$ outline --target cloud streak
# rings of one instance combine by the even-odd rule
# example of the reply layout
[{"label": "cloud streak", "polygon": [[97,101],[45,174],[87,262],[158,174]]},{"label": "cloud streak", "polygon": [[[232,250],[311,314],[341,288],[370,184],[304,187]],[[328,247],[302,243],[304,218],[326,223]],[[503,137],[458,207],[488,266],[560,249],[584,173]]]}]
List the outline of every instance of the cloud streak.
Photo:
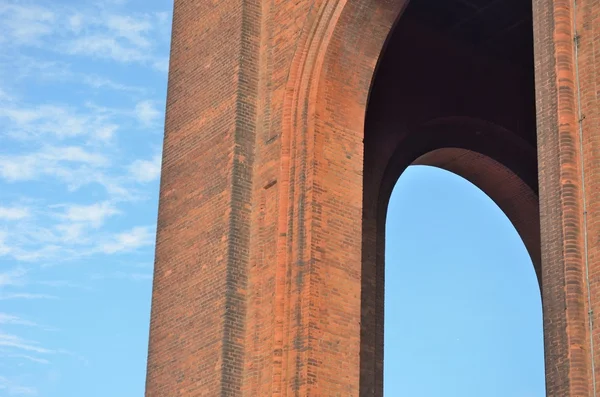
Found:
[{"label": "cloud streak", "polygon": [[97,228],[103,224],[107,218],[121,213],[111,201],[104,201],[102,202],[96,203],[89,205],[81,205],[73,204],[65,206],[65,212],[58,216],[67,221],[74,222],[77,224],[88,224],[92,227]]},{"label": "cloud streak", "polygon": [[135,63],[162,71],[164,56],[160,55],[158,44],[162,44],[163,48],[168,45],[168,20],[163,13],[124,15],[107,12],[105,8],[80,6],[76,9],[58,6],[51,8],[40,5],[22,4],[11,2],[0,6],[0,23],[5,29],[4,45],[29,46],[39,48],[46,46],[51,41],[53,45],[49,49],[63,54],[89,57],[122,63]]},{"label": "cloud streak", "polygon": [[12,221],[21,220],[30,217],[30,210],[26,207],[6,207],[0,206],[0,220],[5,220]]},{"label": "cloud streak", "polygon": [[0,312],[0,325],[14,325],[31,326],[35,327],[39,326],[37,324],[31,321],[23,319],[17,316],[5,313]]},{"label": "cloud streak", "polygon": [[54,354],[59,352],[57,351],[41,347],[38,342],[30,341],[24,339],[18,336],[0,331],[0,347],[9,348],[22,351],[38,353],[43,354]]},{"label": "cloud streak", "polygon": [[37,389],[33,387],[27,387],[22,385],[3,376],[0,376],[0,390],[3,390],[8,393],[9,396],[34,396],[38,395]]},{"label": "cloud streak", "polygon": [[150,227],[135,227],[128,231],[120,233],[112,237],[108,242],[101,244],[97,250],[105,254],[115,254],[115,253],[132,251],[142,247],[153,245],[155,236]]}]

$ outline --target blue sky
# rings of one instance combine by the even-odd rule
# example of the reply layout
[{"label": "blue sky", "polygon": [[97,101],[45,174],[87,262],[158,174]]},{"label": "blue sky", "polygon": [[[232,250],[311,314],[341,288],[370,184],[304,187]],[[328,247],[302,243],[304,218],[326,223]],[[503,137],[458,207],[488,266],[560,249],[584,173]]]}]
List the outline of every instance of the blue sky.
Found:
[{"label": "blue sky", "polygon": [[385,346],[386,364],[384,368],[386,396],[527,397],[545,397],[541,297],[532,263],[522,241],[506,216],[490,198],[469,182],[452,173],[432,167],[414,166],[403,173],[392,194],[386,227],[386,289]]},{"label": "blue sky", "polygon": [[[0,396],[93,397],[143,396],[148,333],[153,256],[172,5],[170,0],[36,0],[0,0],[0,287]],[[388,223],[386,350],[386,395],[445,396],[544,396],[540,298],[530,260],[510,223],[493,203],[473,186],[448,172],[416,166],[405,173],[393,195]]]}]

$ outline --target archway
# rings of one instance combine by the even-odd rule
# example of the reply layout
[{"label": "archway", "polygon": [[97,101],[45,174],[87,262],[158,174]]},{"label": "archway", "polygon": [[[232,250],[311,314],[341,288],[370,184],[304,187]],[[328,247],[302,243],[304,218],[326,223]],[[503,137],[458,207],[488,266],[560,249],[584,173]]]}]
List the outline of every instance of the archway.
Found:
[{"label": "archway", "polygon": [[413,0],[406,7],[389,36],[378,63],[370,92],[365,123],[363,198],[363,261],[362,324],[377,324],[362,330],[361,363],[361,393],[381,394],[383,386],[383,339],[385,252],[385,222],[388,202],[393,187],[401,174],[410,164],[431,165],[456,173],[479,187],[502,209],[518,231],[529,253],[539,278],[541,266],[538,197],[532,13],[530,3],[507,1],[466,2],[461,0],[449,2]]}]

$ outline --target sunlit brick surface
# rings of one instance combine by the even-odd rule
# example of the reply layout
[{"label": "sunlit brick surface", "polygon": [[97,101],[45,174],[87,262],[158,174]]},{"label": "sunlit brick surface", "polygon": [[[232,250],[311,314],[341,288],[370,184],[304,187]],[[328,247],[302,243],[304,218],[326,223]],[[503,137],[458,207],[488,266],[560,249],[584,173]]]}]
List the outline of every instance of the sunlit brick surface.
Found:
[{"label": "sunlit brick surface", "polygon": [[[460,26],[445,31],[428,21],[426,8],[406,7],[407,0],[281,0],[175,0],[146,391],[148,397],[217,396],[381,396],[383,392],[383,299],[385,210],[391,189],[402,171],[412,163],[441,167],[461,175],[483,189],[507,214],[525,242],[540,278],[543,298],[548,396],[592,396],[592,356],[600,382],[600,8],[600,0],[560,0],[533,0],[533,13],[521,3],[463,0],[464,13],[481,16],[490,2],[525,17],[525,30],[533,23],[533,36],[517,36],[517,42],[533,43],[534,57],[525,49],[513,56],[499,45],[486,44],[487,53],[477,51],[476,36],[459,41]],[[587,314],[591,308],[594,321],[591,329]]]}]

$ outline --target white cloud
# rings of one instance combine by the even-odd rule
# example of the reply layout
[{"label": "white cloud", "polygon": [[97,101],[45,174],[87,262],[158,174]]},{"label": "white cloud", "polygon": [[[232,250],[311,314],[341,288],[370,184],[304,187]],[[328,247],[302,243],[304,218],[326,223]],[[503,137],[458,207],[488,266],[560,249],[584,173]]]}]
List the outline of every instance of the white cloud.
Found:
[{"label": "white cloud", "polygon": [[50,364],[50,361],[46,359],[35,357],[29,355],[23,354],[5,354],[4,357],[19,359],[23,359],[29,361],[41,364]]},{"label": "white cloud", "polygon": [[46,299],[55,300],[59,298],[55,296],[47,294],[27,293],[0,293],[0,300],[16,300],[20,299],[29,300],[48,300]]},{"label": "white cloud", "polygon": [[[58,83],[84,85],[87,90],[89,88],[115,91],[138,95],[147,94],[147,88],[130,85],[123,83],[87,70],[83,71],[78,71],[75,65],[67,60],[63,59],[59,60],[47,60],[29,56],[22,53],[12,53],[4,54],[0,53],[0,74],[11,75],[11,80],[3,83],[12,85],[22,81],[35,82],[39,84],[46,83]],[[16,102],[16,98],[7,92],[8,87],[4,87],[0,92],[0,102]],[[25,109],[30,107],[20,104],[17,109]]]},{"label": "white cloud", "polygon": [[[49,146],[39,151],[27,154],[19,155],[10,155],[0,156],[0,177],[10,181],[34,180],[44,175],[56,177],[64,180],[75,179],[77,172],[89,175],[90,168],[98,168],[108,165],[108,159],[103,155],[96,153],[92,153],[80,147],[75,146],[55,147]],[[64,163],[69,163],[71,167],[65,167]],[[75,164],[80,165],[82,168],[73,167]]]},{"label": "white cloud", "polygon": [[0,4],[0,25],[5,28],[4,37],[0,37],[0,41],[12,46],[29,46],[42,47],[56,52],[128,63],[135,62],[158,69],[164,68],[164,62],[158,54],[159,43],[166,46],[169,39],[169,14],[162,12],[149,14],[123,15],[112,13],[105,6],[95,7],[78,7],[76,10],[68,7],[55,6],[51,9],[37,5],[25,4]]},{"label": "white cloud", "polygon": [[0,347],[10,348],[12,349],[38,353],[43,354],[51,354],[56,353],[56,351],[39,346],[39,343],[33,341],[29,341],[22,338],[18,336],[12,334],[8,334],[0,331]]},{"label": "white cloud", "polygon": [[147,281],[152,279],[152,273],[129,273],[123,272],[117,271],[119,272],[115,272],[108,274],[93,274],[91,278],[100,280],[105,279],[114,279],[136,281]]},{"label": "white cloud", "polygon": [[1,41],[25,44],[38,44],[42,38],[49,35],[53,32],[56,15],[51,11],[42,7],[34,5],[0,4],[0,23],[3,27],[4,35]]},{"label": "white cloud", "polygon": [[47,245],[40,248],[27,250],[20,247],[11,248],[8,254],[18,261],[27,262],[31,262],[40,260],[48,258],[57,257],[65,251],[61,246],[55,245]]},{"label": "white cloud", "polygon": [[[152,156],[154,144],[144,135],[142,145],[152,153],[140,155],[139,138],[133,134],[156,128],[163,118],[162,99],[154,96],[156,89],[161,96],[164,87],[150,85],[143,70],[167,71],[170,12],[131,14],[114,6],[124,0],[108,0],[77,3],[41,1],[0,0],[0,75],[7,77],[0,84],[0,188],[4,199],[0,206],[0,261],[0,297],[0,301],[17,300],[57,300],[66,297],[64,287],[89,288],[74,283],[62,274],[85,276],[101,270],[93,267],[105,254],[120,265],[101,276],[108,284],[119,279],[144,282],[152,279],[151,264],[144,268],[121,267],[120,263],[130,260],[132,251],[142,253],[139,261],[147,260],[146,252],[155,242],[154,227],[134,227],[139,209],[126,203],[156,195],[153,185],[142,185],[160,177],[161,155]],[[50,361],[52,354],[68,354],[61,350],[49,348],[36,333],[48,328],[37,325],[46,321],[6,309],[0,316],[0,357],[10,357],[18,365],[32,363],[60,365]],[[14,381],[0,377],[0,395],[34,395],[38,391]],[[64,271],[50,267],[65,262],[87,264]],[[37,279],[39,268],[58,279]],[[112,221],[119,213],[124,220],[115,231]],[[9,267],[24,261],[27,267]],[[131,79],[121,73],[138,73]],[[71,331],[61,327],[66,339]]]},{"label": "white cloud", "polygon": [[117,91],[121,91],[143,93],[144,89],[140,87],[131,86],[113,81],[105,77],[101,77],[96,75],[82,75],[82,81],[86,84],[94,88],[104,88],[111,89]]},{"label": "white cloud", "polygon": [[14,381],[12,381],[7,378],[3,376],[0,376],[0,390],[7,392],[9,396],[34,396],[38,395],[37,389],[32,387],[25,387]]},{"label": "white cloud", "polygon": [[114,124],[106,124],[108,125],[101,126],[97,128],[95,135],[96,138],[102,141],[108,141],[112,140],[118,128],[118,126]]},{"label": "white cloud", "polygon": [[136,116],[141,123],[145,126],[150,126],[154,124],[161,116],[161,112],[157,110],[153,102],[148,100],[139,102],[136,106],[135,109]]},{"label": "white cloud", "polygon": [[0,230],[0,256],[3,256],[8,255],[12,253],[12,250],[7,243],[7,233],[4,231]]},{"label": "white cloud", "polygon": [[169,71],[169,59],[168,57],[164,57],[160,58],[160,57],[153,62],[152,66],[157,70],[161,72],[166,73]]},{"label": "white cloud", "polygon": [[120,212],[113,203],[106,201],[89,205],[77,205],[73,204],[66,206],[65,213],[60,216],[62,218],[71,222],[90,224],[92,227],[97,228],[101,226],[107,218],[119,214]]},{"label": "white cloud", "polygon": [[109,15],[106,21],[106,25],[109,30],[113,32],[115,36],[125,39],[137,47],[143,48],[147,48],[151,46],[150,40],[148,38],[148,34],[152,29],[151,23],[147,20],[140,20],[129,16]]},{"label": "white cloud", "polygon": [[22,104],[8,103],[4,106],[0,106],[0,120],[4,119],[7,134],[16,139],[23,139],[40,138],[46,136],[55,137],[62,140],[82,136],[106,140],[111,137],[117,127],[114,123],[107,120],[107,116],[99,113],[81,113],[69,107],[52,104],[47,104],[29,107]]},{"label": "white cloud", "polygon": [[97,151],[91,151],[80,146],[46,146],[38,150],[22,154],[0,155],[0,179],[12,183],[19,182],[58,181],[65,185],[69,192],[73,192],[90,185],[98,185],[104,188],[111,200],[124,201],[135,201],[141,197],[131,184],[131,178],[127,175],[118,175],[119,170],[110,168],[114,160]]},{"label": "white cloud", "polygon": [[6,207],[0,206],[0,220],[5,220],[14,221],[24,219],[30,217],[30,210],[25,207]]},{"label": "white cloud", "polygon": [[142,50],[135,47],[128,47],[120,43],[116,38],[103,35],[92,35],[78,38],[70,42],[65,47],[65,51],[73,55],[82,55],[94,58],[107,59],[123,63],[144,62],[148,61],[148,56]]},{"label": "white cloud", "polygon": [[[108,13],[97,16],[88,16],[84,17],[80,14],[70,17],[69,24],[74,35],[63,43],[60,50],[69,54],[109,60],[124,63],[138,63],[154,67],[160,63],[159,57],[156,53],[156,43],[161,42],[160,38],[164,33],[162,28],[164,15],[120,15]],[[81,25],[85,25],[88,29],[83,29]]]},{"label": "white cloud", "polygon": [[74,249],[71,242],[66,241],[62,241],[61,236],[48,228],[37,228],[29,226],[21,228],[15,228],[14,232],[10,234],[0,230],[0,256],[8,257],[20,262],[29,262],[33,263],[37,262],[41,266],[47,266],[39,261],[52,261],[56,263],[72,260],[81,257],[83,254]]},{"label": "white cloud", "polygon": [[18,395],[32,396],[36,396],[38,395],[38,391],[36,388],[32,387],[18,385],[14,385],[9,388],[9,394],[17,396]]},{"label": "white cloud", "polygon": [[100,251],[107,254],[113,254],[118,252],[131,251],[144,246],[153,245],[155,236],[148,227],[134,227],[129,231],[118,234],[111,239],[112,241],[102,244],[99,248]]},{"label": "white cloud", "polygon": [[9,102],[13,100],[12,96],[7,93],[6,92],[4,89],[0,88],[0,102]]},{"label": "white cloud", "polygon": [[76,34],[80,33],[83,27],[84,20],[84,16],[80,13],[76,13],[68,17],[68,25],[71,30]]},{"label": "white cloud", "polygon": [[[17,267],[0,273],[0,288],[8,286],[21,286],[25,284],[25,280],[26,270],[22,267]],[[0,256],[1,254],[2,237],[0,233]]]},{"label": "white cloud", "polygon": [[85,234],[86,229],[86,225],[79,223],[74,223],[70,224],[60,224],[55,227],[60,236],[60,240],[68,244],[73,244],[84,243],[88,240]]},{"label": "white cloud", "polygon": [[150,182],[155,180],[160,177],[161,169],[161,155],[159,154],[154,156],[152,160],[137,160],[132,163],[129,167],[129,171],[132,176],[136,181],[141,183]]},{"label": "white cloud", "polygon": [[0,325],[12,325],[33,326],[37,326],[37,324],[31,321],[27,320],[25,320],[17,316],[4,313],[0,312]]}]

